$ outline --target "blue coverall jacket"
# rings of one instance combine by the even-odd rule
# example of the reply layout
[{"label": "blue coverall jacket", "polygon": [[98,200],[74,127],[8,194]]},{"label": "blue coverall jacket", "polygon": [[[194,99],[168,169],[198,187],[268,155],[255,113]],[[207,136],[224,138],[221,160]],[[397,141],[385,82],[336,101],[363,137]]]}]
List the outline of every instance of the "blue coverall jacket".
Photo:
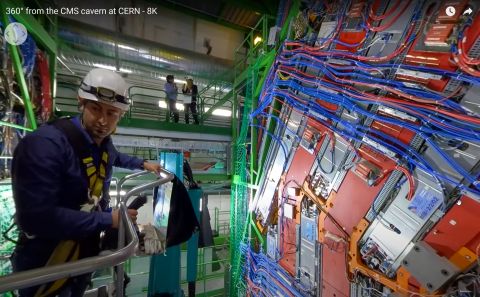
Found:
[{"label": "blue coverall jacket", "polygon": [[[68,239],[79,239],[110,228],[112,224],[112,215],[108,212],[79,212],[80,205],[85,203],[84,189],[88,187],[88,183],[84,175],[84,168],[75,154],[66,137],[62,132],[52,125],[44,125],[22,139],[15,150],[12,165],[12,182],[14,198],[16,206],[16,218],[19,230],[36,237],[17,244],[12,260],[14,271],[22,271],[45,266],[54,249],[61,240]],[[72,119],[83,133],[86,142],[90,145],[97,168],[100,161],[102,152],[106,148],[108,155],[108,161],[103,188],[103,197],[108,197],[109,187],[112,176],[112,166],[130,169],[141,169],[144,160],[118,152],[114,147],[110,137],[104,140],[101,146],[96,145],[79,123],[79,117]],[[30,297],[30,292],[23,290],[19,294]],[[106,203],[101,203],[105,209]]]}]

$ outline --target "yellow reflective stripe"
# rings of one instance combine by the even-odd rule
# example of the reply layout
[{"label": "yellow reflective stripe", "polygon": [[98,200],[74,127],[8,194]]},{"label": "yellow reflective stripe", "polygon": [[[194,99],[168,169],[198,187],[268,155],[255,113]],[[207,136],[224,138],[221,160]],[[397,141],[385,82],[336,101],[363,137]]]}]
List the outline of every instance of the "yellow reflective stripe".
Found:
[{"label": "yellow reflective stripe", "polygon": [[86,171],[87,172],[87,176],[89,176],[89,177],[93,175],[96,171],[96,170],[95,166],[90,166],[92,167],[88,167]]},{"label": "yellow reflective stripe", "polygon": [[102,158],[102,159],[106,164],[108,160],[108,154],[105,152],[104,151]]},{"label": "yellow reflective stripe", "polygon": [[[108,155],[105,151],[102,156],[102,161],[99,168],[99,172],[97,175],[97,170],[93,163],[94,162],[93,157],[89,157],[82,160],[87,167],[86,170],[90,183],[89,187],[93,196],[100,198],[102,193],[104,180],[106,177],[106,165],[108,161]],[[61,241],[52,254],[46,266],[50,266],[77,260],[79,258],[80,244],[71,240],[64,240],[66,241]],[[46,292],[46,284],[42,285],[36,292],[35,297],[46,297],[55,293],[64,286],[68,279],[66,278],[54,282]]]},{"label": "yellow reflective stripe", "polygon": [[90,163],[88,162],[93,162],[93,160],[94,162],[93,157],[90,157],[83,159],[83,162],[86,164]]},{"label": "yellow reflective stripe", "polygon": [[[97,197],[101,197],[103,187],[103,183],[106,176],[106,169],[103,163],[101,163],[100,166],[100,173],[96,175],[94,175],[90,180],[91,186],[90,188],[92,192],[92,196],[93,195]],[[92,179],[93,178],[95,178],[95,181],[93,182]],[[92,186],[92,181],[94,184]]]},{"label": "yellow reflective stripe", "polygon": [[[63,263],[77,260],[79,255],[79,245],[75,242],[71,240],[61,241],[54,251],[48,262],[46,266],[57,265]],[[62,287],[69,278],[66,278],[55,281],[45,293],[42,293],[46,290],[46,285],[44,284],[39,288],[34,297],[43,297],[53,293]],[[73,249],[75,249],[73,253],[72,252]]]}]

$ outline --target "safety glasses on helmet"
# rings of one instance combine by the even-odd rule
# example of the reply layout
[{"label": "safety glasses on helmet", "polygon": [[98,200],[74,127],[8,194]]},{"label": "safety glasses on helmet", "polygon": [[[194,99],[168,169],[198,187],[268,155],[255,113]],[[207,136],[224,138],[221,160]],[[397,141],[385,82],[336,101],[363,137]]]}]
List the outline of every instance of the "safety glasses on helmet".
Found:
[{"label": "safety glasses on helmet", "polygon": [[106,88],[100,87],[94,87],[84,84],[83,81],[80,88],[84,91],[91,94],[95,95],[98,98],[112,103],[116,102],[124,104],[130,104],[130,99],[122,95],[115,93],[115,91]]}]

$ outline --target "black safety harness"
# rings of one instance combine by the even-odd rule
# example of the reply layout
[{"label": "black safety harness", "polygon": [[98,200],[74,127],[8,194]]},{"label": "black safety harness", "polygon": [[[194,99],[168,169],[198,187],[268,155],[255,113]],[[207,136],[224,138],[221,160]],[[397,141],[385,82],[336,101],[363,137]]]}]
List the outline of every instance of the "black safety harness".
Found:
[{"label": "black safety harness", "polygon": [[[79,159],[84,168],[85,176],[89,184],[85,204],[81,206],[81,211],[91,212],[99,210],[98,203],[102,195],[103,186],[106,175],[106,170],[108,159],[108,155],[105,150],[102,154],[101,160],[99,163],[99,168],[96,167],[90,147],[86,143],[84,135],[73,121],[69,118],[62,118],[49,123],[57,128],[65,135],[75,154]],[[97,255],[100,251],[100,234],[95,234],[90,237],[80,240],[62,240],[55,249],[46,265],[50,266],[68,262],[75,261],[79,259]],[[42,297],[55,296],[62,289],[67,286],[71,279],[66,278],[47,284],[42,285],[36,292],[35,297]]]}]

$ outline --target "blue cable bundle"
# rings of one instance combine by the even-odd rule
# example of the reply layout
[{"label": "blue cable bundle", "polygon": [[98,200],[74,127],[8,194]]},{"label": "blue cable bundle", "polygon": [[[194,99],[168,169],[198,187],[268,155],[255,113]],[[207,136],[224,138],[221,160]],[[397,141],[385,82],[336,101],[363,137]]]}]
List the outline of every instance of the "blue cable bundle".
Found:
[{"label": "blue cable bundle", "polygon": [[[449,114],[478,118],[478,116],[465,109],[458,103],[430,90],[407,83],[385,79],[384,70],[394,67],[420,71],[457,79],[465,83],[480,84],[480,79],[467,74],[450,72],[426,67],[385,64],[371,65],[347,58],[342,60],[347,61],[349,65],[336,65],[328,62],[327,58],[319,52],[308,51],[301,48],[295,50],[283,51],[277,56],[274,67],[270,69],[257,109],[251,113],[251,119],[260,116],[275,118],[277,124],[286,127],[284,121],[263,112],[273,101],[275,97],[283,99],[284,103],[314,119],[336,133],[348,139],[357,141],[377,150],[364,142],[363,138],[375,141],[398,155],[397,162],[406,161],[410,168],[415,166],[432,175],[438,183],[447,182],[457,186],[462,189],[479,194],[480,187],[476,177],[472,176],[449,156],[433,139],[432,135],[459,141],[480,141],[480,123],[458,118]],[[460,175],[474,185],[476,189],[460,184],[433,170],[432,166],[419,154],[393,137],[361,125],[358,116],[371,118],[408,129],[421,136],[439,155],[448,164]],[[363,108],[360,104],[382,105],[403,112],[420,120],[421,126],[414,123],[380,115]],[[296,96],[299,92],[312,98],[317,98],[344,108],[357,116],[357,123],[348,121],[336,115],[336,111],[329,110],[319,104],[314,100],[303,102]],[[370,86],[374,90],[382,89],[398,93],[407,100],[395,102],[384,100],[371,101],[364,90],[355,89],[356,85]],[[298,66],[313,67],[329,81],[307,75],[297,70]],[[329,121],[338,122],[342,127],[342,131],[330,125]],[[432,110],[431,105],[441,102],[443,113],[438,108]],[[407,98],[418,98],[423,101],[421,105]],[[283,78],[279,77],[278,72],[282,72]],[[373,76],[378,73],[383,77]],[[278,138],[272,137],[279,143]],[[322,169],[325,174],[329,171]]]},{"label": "blue cable bundle", "polygon": [[301,292],[309,292],[315,288],[307,288],[297,280],[293,278],[273,260],[268,258],[262,251],[257,255],[249,244],[242,242],[240,245],[241,252],[246,256],[245,270],[244,271],[249,285],[247,289],[251,292],[253,296],[281,296],[302,297],[306,295]]}]

